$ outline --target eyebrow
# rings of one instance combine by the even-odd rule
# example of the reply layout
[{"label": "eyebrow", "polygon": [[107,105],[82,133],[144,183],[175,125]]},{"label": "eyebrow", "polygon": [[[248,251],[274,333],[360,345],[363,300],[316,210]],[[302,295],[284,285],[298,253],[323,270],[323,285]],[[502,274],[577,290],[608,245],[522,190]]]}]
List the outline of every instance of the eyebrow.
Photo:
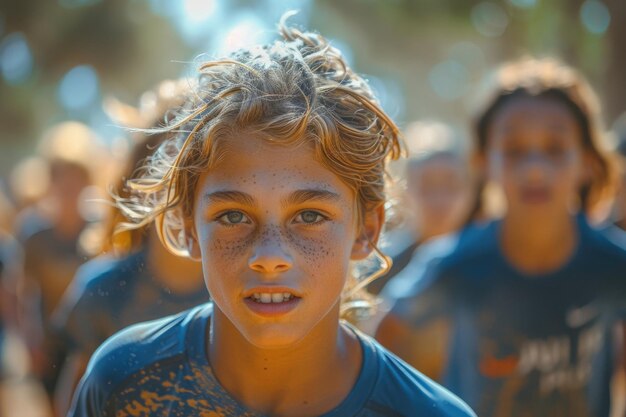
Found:
[{"label": "eyebrow", "polygon": [[207,193],[204,198],[210,203],[226,203],[231,202],[251,206],[255,205],[255,201],[253,197],[246,193],[237,191],[214,191],[216,192]]},{"label": "eyebrow", "polygon": [[[301,204],[311,200],[324,201],[340,201],[340,195],[331,191],[320,189],[306,189],[295,191],[280,202],[284,206]],[[205,194],[205,199],[210,203],[236,203],[249,206],[253,206],[256,205],[256,200],[250,195],[245,192],[225,190],[223,191],[217,191]]]},{"label": "eyebrow", "polygon": [[304,203],[312,200],[321,201],[339,201],[341,197],[336,193],[331,191],[320,189],[305,189],[303,190],[298,190],[290,194],[287,198],[282,201],[282,204],[286,206],[289,205],[296,205]]}]

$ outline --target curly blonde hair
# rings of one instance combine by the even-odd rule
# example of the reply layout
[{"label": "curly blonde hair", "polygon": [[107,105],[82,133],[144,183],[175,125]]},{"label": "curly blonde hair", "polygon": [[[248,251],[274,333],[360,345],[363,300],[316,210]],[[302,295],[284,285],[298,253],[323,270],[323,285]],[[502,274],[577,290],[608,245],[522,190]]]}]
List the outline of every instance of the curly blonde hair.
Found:
[{"label": "curly blonde hair", "polygon": [[[104,102],[104,108],[110,118],[124,128],[134,132],[130,136],[132,146],[127,155],[122,168],[117,177],[117,181],[112,185],[111,196],[119,201],[131,197],[132,191],[127,184],[127,180],[135,177],[138,169],[142,168],[156,149],[174,133],[166,131],[154,134],[145,130],[161,126],[166,123],[170,115],[183,105],[190,88],[190,80],[183,79],[162,81],[153,89],[147,91],[142,94],[137,107],[123,103],[109,96]],[[118,205],[112,205],[101,226],[102,232],[101,252],[111,252],[118,256],[124,256],[143,247],[149,223],[142,227],[120,228],[127,220],[125,214]]]},{"label": "curly blonde hair", "polygon": [[[285,24],[287,14],[280,22],[279,31],[283,39],[270,44],[239,50],[226,58],[201,64],[197,81],[180,116],[163,130],[178,132],[156,151],[142,171],[142,176],[129,182],[134,194],[130,198],[118,199],[118,204],[130,220],[121,228],[137,228],[155,220],[159,235],[166,247],[176,254],[188,255],[184,227],[185,219],[192,219],[194,194],[199,177],[219,160],[221,153],[218,144],[238,135],[254,132],[251,136],[282,145],[312,144],[317,159],[355,192],[360,221],[364,213],[385,204],[386,161],[399,158],[402,151],[399,129],[382,109],[366,81],[348,67],[340,52],[319,34],[301,31]],[[384,269],[349,287],[351,296],[389,268],[390,261],[375,246],[375,251],[384,258]]]}]

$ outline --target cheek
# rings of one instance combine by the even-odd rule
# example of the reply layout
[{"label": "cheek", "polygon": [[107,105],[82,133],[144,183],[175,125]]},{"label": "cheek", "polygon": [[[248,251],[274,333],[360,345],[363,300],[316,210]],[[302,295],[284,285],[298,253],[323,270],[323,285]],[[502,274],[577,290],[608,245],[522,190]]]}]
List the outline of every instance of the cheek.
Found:
[{"label": "cheek", "polygon": [[286,234],[286,239],[297,255],[306,265],[311,266],[319,265],[330,257],[332,246],[331,244],[332,234],[325,231],[318,233],[314,237],[294,231],[288,231]]},{"label": "cheek", "polygon": [[285,237],[289,245],[292,249],[292,253],[297,257],[303,268],[305,268],[312,274],[324,273],[323,271],[330,266],[346,263],[349,258],[352,245],[347,240],[344,228],[337,225],[333,225],[310,234],[304,233],[299,233],[293,230],[287,231]]},{"label": "cheek", "polygon": [[557,171],[557,176],[560,183],[562,184],[563,188],[578,189],[584,182],[588,180],[586,173],[586,167],[584,166],[582,157],[577,153],[573,152],[565,158],[560,165],[559,169]]},{"label": "cheek", "polygon": [[486,179],[501,183],[506,181],[511,175],[510,175],[513,170],[510,163],[507,167],[505,156],[500,152],[493,152],[489,154],[487,162],[486,170],[485,175],[486,175]]},{"label": "cheek", "polygon": [[199,234],[201,255],[205,266],[205,272],[206,276],[211,276],[215,271],[219,271],[225,275],[229,275],[234,273],[240,269],[242,262],[246,264],[247,256],[257,237],[252,233],[246,235],[236,236],[220,233],[215,233],[212,227],[207,226]]}]

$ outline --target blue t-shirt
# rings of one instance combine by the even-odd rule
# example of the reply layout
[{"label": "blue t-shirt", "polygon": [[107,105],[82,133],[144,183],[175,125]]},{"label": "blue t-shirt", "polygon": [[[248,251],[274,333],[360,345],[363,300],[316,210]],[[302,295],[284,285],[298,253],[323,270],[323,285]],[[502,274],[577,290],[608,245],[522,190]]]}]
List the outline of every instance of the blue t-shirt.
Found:
[{"label": "blue t-shirt", "polygon": [[95,258],[81,267],[66,294],[54,317],[54,325],[66,338],[70,349],[79,351],[89,356],[111,335],[129,325],[178,313],[209,301],[209,294],[200,276],[197,290],[183,294],[176,294],[155,279],[152,272],[146,265],[146,254],[142,251],[120,259],[108,257]]},{"label": "blue t-shirt", "polygon": [[[260,416],[232,398],[215,378],[207,357],[208,324],[212,310],[210,303],[175,316],[133,326],[110,339],[96,352],[76,393],[69,416],[76,417],[117,416],[186,416],[245,417]],[[356,331],[363,350],[362,369],[352,390],[339,406],[323,416],[329,417],[438,416],[462,417],[474,416],[471,410],[455,396],[411,368],[368,337]]]},{"label": "blue t-shirt", "polygon": [[613,362],[610,340],[611,315],[624,304],[626,281],[626,251],[592,229],[580,215],[577,219],[579,234],[579,243],[574,255],[563,267],[552,273],[532,276],[524,274],[510,265],[501,252],[499,241],[500,222],[471,227],[455,235],[445,237],[422,247],[408,266],[385,288],[385,295],[395,300],[392,314],[415,329],[437,318],[447,318],[451,324],[451,336],[444,384],[468,403],[481,417],[518,416],[563,416],[572,417],[607,416],[610,402],[609,386]]}]

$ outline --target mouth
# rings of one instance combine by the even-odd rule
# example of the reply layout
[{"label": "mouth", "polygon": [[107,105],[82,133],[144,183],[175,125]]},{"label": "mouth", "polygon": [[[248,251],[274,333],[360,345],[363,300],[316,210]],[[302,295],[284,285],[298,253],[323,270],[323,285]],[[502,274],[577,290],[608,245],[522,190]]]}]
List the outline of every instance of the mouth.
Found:
[{"label": "mouth", "polygon": [[255,313],[262,316],[277,316],[286,314],[295,308],[301,300],[301,296],[298,295],[293,291],[287,288],[266,288],[262,289],[255,289],[244,298],[244,303]]},{"label": "mouth", "polygon": [[272,293],[266,292],[257,292],[246,298],[248,298],[257,303],[266,304],[274,303],[274,304],[287,302],[294,298],[298,298],[290,292],[276,292]]}]

